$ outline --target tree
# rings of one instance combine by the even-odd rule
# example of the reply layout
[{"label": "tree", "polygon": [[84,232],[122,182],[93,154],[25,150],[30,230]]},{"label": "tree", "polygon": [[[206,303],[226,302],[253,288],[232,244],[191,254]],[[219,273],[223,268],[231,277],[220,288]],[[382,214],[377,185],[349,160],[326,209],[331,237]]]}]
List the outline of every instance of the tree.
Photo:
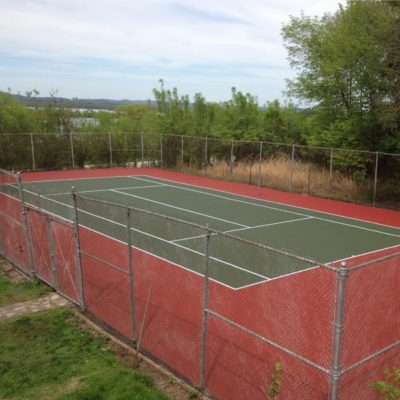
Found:
[{"label": "tree", "polygon": [[[295,79],[287,81],[287,93],[312,105],[316,108],[321,131],[336,131],[339,124],[342,128],[343,135],[332,135],[331,144],[337,147],[347,147],[347,142],[356,147],[373,151],[394,150],[398,145],[399,117],[394,118],[395,113],[389,111],[400,107],[400,80],[393,81],[393,74],[398,75],[400,63],[395,44],[400,42],[398,30],[400,12],[398,7],[394,7],[390,2],[383,2],[376,0],[348,0],[346,7],[341,5],[336,13],[312,18],[303,14],[299,17],[291,17],[290,22],[282,27],[282,34],[291,66],[299,71]],[[314,144],[324,145],[322,136],[318,141],[318,135],[312,139]]]}]

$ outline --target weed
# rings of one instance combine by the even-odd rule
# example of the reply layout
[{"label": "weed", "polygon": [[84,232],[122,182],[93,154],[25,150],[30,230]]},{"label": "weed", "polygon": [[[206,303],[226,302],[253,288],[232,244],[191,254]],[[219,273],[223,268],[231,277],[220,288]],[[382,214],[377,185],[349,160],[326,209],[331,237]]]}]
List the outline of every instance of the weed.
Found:
[{"label": "weed", "polygon": [[383,381],[375,381],[370,384],[370,387],[373,389],[375,393],[385,395],[386,400],[400,400],[400,369],[393,367],[392,369],[388,368],[385,368],[385,377]]},{"label": "weed", "polygon": [[283,376],[282,373],[282,368],[281,363],[277,362],[274,367],[274,371],[270,376],[270,384],[267,388],[267,391],[263,390],[265,394],[266,394],[268,398],[277,398],[280,394]]}]

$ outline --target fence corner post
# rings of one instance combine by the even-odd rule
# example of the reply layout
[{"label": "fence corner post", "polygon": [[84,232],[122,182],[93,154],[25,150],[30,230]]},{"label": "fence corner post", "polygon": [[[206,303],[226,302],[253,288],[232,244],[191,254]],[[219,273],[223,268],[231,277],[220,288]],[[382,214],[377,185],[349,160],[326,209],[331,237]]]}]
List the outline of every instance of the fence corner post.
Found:
[{"label": "fence corner post", "polygon": [[342,262],[340,267],[336,273],[336,296],[335,313],[333,325],[333,336],[332,359],[330,374],[330,393],[329,400],[338,400],[339,383],[341,379],[341,363],[342,345],[344,326],[343,327],[346,284],[349,273],[346,262]]},{"label": "fence corner post", "polygon": [[208,299],[209,269],[210,247],[210,242],[211,232],[208,226],[206,230],[205,243],[205,250],[204,257],[205,255],[204,270],[204,285],[203,308],[203,316],[202,339],[202,345],[201,368],[200,387],[200,391],[204,391],[206,382],[205,383],[206,369],[206,350],[207,344],[208,306]]},{"label": "fence corner post", "polygon": [[31,235],[28,222],[26,205],[25,203],[24,194],[22,186],[22,181],[20,172],[18,172],[17,175],[18,188],[20,197],[21,208],[23,224],[24,231],[28,254],[28,259],[30,271],[28,272],[33,276],[35,276],[35,273],[32,246]]},{"label": "fence corner post", "polygon": [[134,296],[135,292],[134,287],[134,274],[133,263],[132,250],[133,252],[132,243],[132,238],[131,213],[131,209],[127,206],[125,210],[126,216],[126,227],[127,239],[128,261],[129,281],[130,297],[131,319],[132,341],[134,344],[136,341],[136,328],[135,307],[135,301]]},{"label": "fence corner post", "polygon": [[73,204],[73,210],[74,214],[73,219],[74,231],[75,249],[76,253],[77,273],[78,282],[79,290],[79,300],[82,311],[85,311],[84,291],[83,280],[83,276],[81,258],[81,254],[79,232],[79,226],[77,204],[77,196],[75,187],[72,187],[71,189]]}]

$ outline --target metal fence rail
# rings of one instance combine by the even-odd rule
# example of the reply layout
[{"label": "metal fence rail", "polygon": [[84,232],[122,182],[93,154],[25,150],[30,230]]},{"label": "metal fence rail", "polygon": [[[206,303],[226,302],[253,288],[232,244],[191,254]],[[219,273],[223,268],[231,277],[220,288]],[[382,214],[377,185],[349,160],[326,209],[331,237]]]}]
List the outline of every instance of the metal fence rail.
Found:
[{"label": "metal fence rail", "polygon": [[[73,210],[69,218],[62,219],[24,202],[25,194],[18,176],[1,171],[0,210],[0,254],[25,271],[39,277],[116,333],[130,341],[132,345],[163,364],[201,390],[217,399],[265,399],[270,376],[277,362],[282,366],[283,381],[280,391],[283,399],[374,399],[375,395],[368,384],[380,376],[385,367],[400,363],[400,333],[398,315],[400,307],[400,295],[397,284],[400,278],[400,248],[387,249],[374,256],[346,266],[322,265],[313,260],[200,225],[144,210],[89,198],[73,192],[70,197]],[[249,269],[249,281],[244,283],[240,270],[244,264]],[[268,279],[275,269],[284,270],[284,276]],[[178,244],[176,238],[191,238],[190,243]],[[303,271],[297,274],[300,262]],[[228,279],[221,284],[221,276]]]}]

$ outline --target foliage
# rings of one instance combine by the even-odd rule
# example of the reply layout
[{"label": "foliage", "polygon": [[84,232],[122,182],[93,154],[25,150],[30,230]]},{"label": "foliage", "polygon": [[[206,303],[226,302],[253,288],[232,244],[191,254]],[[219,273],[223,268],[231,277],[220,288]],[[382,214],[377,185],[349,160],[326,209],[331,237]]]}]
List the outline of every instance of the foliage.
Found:
[{"label": "foliage", "polygon": [[[328,139],[334,147],[356,148],[377,151],[395,152],[399,144],[400,119],[398,117],[400,80],[396,79],[399,73],[398,49],[399,39],[398,30],[400,9],[391,2],[384,2],[376,0],[347,0],[347,6],[340,6],[336,13],[312,18],[303,14],[299,17],[291,17],[290,22],[283,27],[282,34],[289,56],[290,65],[298,71],[297,78],[288,81],[287,93],[314,106],[317,113],[320,130],[313,132],[310,137],[311,141],[323,143]],[[345,127],[339,136],[335,135],[337,126]],[[343,139],[347,137],[351,139],[348,144]]]},{"label": "foliage", "polygon": [[283,380],[282,368],[281,363],[277,362],[274,367],[274,371],[270,376],[269,378],[271,382],[270,384],[265,392],[268,398],[277,398],[281,392],[282,378]]},{"label": "foliage", "polygon": [[400,369],[395,367],[391,368],[385,368],[385,377],[383,381],[375,381],[370,384],[370,386],[374,391],[375,393],[379,394],[384,395],[387,400],[400,400]]}]

